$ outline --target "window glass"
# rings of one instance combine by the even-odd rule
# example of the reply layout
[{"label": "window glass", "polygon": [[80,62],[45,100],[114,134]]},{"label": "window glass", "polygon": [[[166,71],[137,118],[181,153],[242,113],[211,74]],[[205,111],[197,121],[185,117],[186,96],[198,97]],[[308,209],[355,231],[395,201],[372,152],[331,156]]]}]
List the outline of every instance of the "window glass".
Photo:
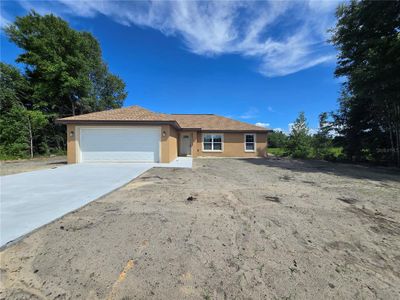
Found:
[{"label": "window glass", "polygon": [[221,143],[222,142],[222,138],[221,135],[216,135],[212,137],[214,138],[213,139],[214,143],[217,142]]},{"label": "window glass", "polygon": [[210,135],[204,135],[204,139],[203,142],[206,142],[211,143],[212,141],[212,136]]},{"label": "window glass", "polygon": [[246,150],[248,150],[251,151],[249,150],[253,151],[254,149],[254,143],[246,143]]},{"label": "window glass", "polygon": [[254,135],[246,135],[246,142],[253,143],[254,141]]},{"label": "window glass", "polygon": [[254,151],[255,149],[255,136],[252,134],[246,134],[245,137],[245,150],[248,151]]},{"label": "window glass", "polygon": [[222,135],[218,134],[215,135],[211,134],[205,134],[207,135],[203,135],[203,146],[204,150],[215,151],[222,151]]},{"label": "window glass", "polygon": [[222,143],[215,143],[214,141],[213,147],[214,145],[214,149],[212,150],[222,150]]},{"label": "window glass", "polygon": [[206,143],[206,142],[202,145],[204,145],[204,150],[212,150],[212,143]]}]

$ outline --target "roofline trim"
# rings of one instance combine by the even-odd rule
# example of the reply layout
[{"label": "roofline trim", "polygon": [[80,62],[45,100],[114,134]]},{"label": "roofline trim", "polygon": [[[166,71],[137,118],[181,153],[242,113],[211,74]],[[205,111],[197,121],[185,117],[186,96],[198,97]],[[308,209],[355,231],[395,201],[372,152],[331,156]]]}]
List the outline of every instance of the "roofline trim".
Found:
[{"label": "roofline trim", "polygon": [[174,120],[168,121],[146,120],[137,120],[139,121],[133,120],[74,120],[58,119],[54,121],[57,124],[80,124],[78,125],[86,124],[90,125],[99,124],[114,124],[119,125],[123,124],[127,125],[131,124],[140,125],[155,125],[153,126],[160,125],[173,125],[174,127],[178,129],[182,129],[178,123],[178,122]]},{"label": "roofline trim", "polygon": [[236,130],[218,129],[220,130],[214,129],[210,130],[204,129],[199,130],[204,133],[205,132],[214,132],[212,133],[219,132],[227,132],[227,133],[231,132],[235,132],[252,133],[264,133],[271,132],[274,130],[266,129],[240,129]]},{"label": "roofline trim", "polygon": [[131,124],[140,125],[173,125],[176,129],[184,131],[188,131],[193,130],[191,131],[210,132],[241,132],[245,133],[258,132],[269,133],[274,131],[270,129],[239,129],[235,130],[231,129],[208,129],[197,127],[193,128],[187,127],[181,127],[177,121],[167,121],[145,120],[136,121],[134,120],[74,120],[58,119],[54,122],[57,124],[80,124],[78,125],[85,124],[91,125],[100,124],[114,124],[119,125],[123,124],[127,125]]}]

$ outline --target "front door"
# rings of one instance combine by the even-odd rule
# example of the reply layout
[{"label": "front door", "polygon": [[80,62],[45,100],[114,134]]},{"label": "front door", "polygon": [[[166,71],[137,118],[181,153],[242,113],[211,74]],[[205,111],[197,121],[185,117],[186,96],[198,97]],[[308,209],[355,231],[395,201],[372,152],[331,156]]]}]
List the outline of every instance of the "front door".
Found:
[{"label": "front door", "polygon": [[186,155],[191,155],[191,136],[188,134],[182,134],[181,137],[181,150],[180,148],[181,155],[188,156]]}]

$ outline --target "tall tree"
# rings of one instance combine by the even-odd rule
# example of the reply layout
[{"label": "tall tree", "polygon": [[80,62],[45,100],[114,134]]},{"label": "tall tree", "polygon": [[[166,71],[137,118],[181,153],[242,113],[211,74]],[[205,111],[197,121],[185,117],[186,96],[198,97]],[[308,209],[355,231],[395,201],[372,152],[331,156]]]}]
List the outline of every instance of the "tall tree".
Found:
[{"label": "tall tree", "polygon": [[285,147],[288,139],[288,137],[284,132],[280,131],[275,131],[268,134],[268,147],[273,148],[281,148]]},{"label": "tall tree", "polygon": [[324,112],[319,115],[319,127],[317,133],[312,137],[312,141],[314,152],[314,156],[319,159],[325,158],[329,152],[329,148],[331,147],[332,142],[332,138],[330,134],[331,129],[332,131],[332,126],[330,122],[328,122],[328,113]]},{"label": "tall tree", "polygon": [[369,156],[376,160],[388,160],[395,161],[400,166],[400,15],[400,1],[353,1],[339,6],[336,13],[338,20],[336,26],[333,30],[332,41],[339,51],[337,68],[335,72],[336,76],[344,76],[347,80],[343,87],[342,96],[339,100],[340,108],[336,116],[338,127],[345,138],[346,143],[345,152],[351,159],[360,159]]},{"label": "tall tree", "polygon": [[28,155],[33,158],[34,151],[37,146],[38,136],[48,121],[44,114],[39,110],[35,109],[30,101],[32,90],[29,83],[23,75],[21,75],[18,69],[12,66],[0,62],[0,157],[24,157]]},{"label": "tall tree", "polygon": [[62,125],[57,125],[53,122],[56,118],[113,108],[121,107],[126,96],[125,84],[118,76],[111,74],[102,58],[100,45],[91,33],[78,31],[71,28],[67,22],[51,14],[43,16],[32,10],[27,16],[17,17],[14,23],[4,29],[10,40],[24,50],[15,61],[25,64],[25,74],[31,88],[31,94],[29,99],[30,105],[29,109],[39,110],[44,113],[49,121],[40,136],[43,148],[65,148],[65,131]]},{"label": "tall tree", "polygon": [[310,142],[309,130],[304,112],[301,112],[293,124],[289,136],[288,141],[286,145],[286,150],[288,154],[296,158],[307,158],[310,154],[311,147]]}]

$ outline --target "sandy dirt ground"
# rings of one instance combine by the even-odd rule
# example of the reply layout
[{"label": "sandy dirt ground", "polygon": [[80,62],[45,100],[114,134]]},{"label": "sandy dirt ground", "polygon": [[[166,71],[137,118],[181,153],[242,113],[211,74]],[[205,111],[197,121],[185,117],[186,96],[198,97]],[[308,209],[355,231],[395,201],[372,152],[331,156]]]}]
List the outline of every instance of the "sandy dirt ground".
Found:
[{"label": "sandy dirt ground", "polygon": [[320,162],[271,159],[195,159],[193,169],[152,169],[122,188],[48,225],[15,244],[1,251],[1,299],[260,299],[400,299],[400,174],[392,170]]},{"label": "sandy dirt ground", "polygon": [[67,164],[66,156],[53,156],[55,157],[50,157],[36,158],[28,160],[0,161],[0,176],[9,175],[25,172],[33,171],[42,169],[46,169],[55,168],[59,166]]}]

